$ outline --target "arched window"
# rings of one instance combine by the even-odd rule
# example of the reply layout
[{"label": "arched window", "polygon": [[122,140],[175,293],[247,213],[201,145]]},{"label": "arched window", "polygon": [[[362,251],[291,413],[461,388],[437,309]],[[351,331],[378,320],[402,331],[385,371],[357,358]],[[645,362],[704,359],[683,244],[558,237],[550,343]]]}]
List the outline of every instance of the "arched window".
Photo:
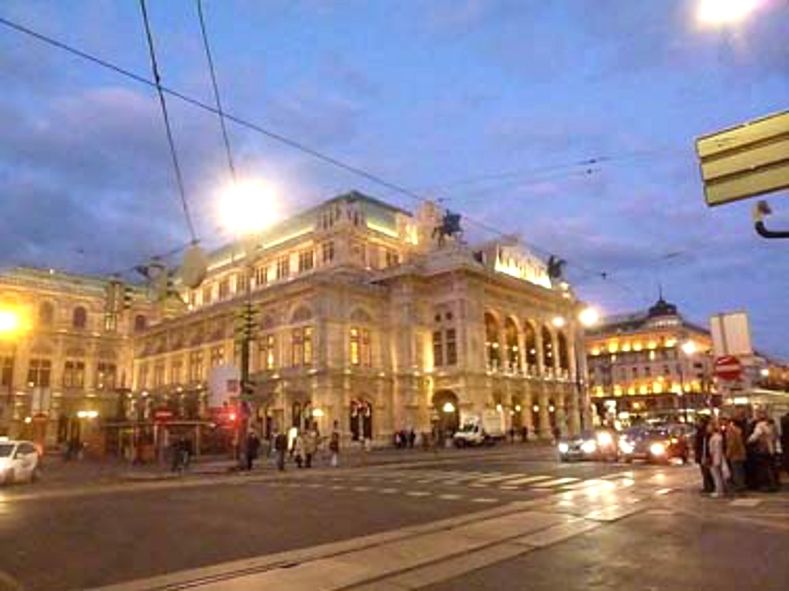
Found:
[{"label": "arched window", "polygon": [[569,371],[570,366],[569,362],[568,345],[566,336],[560,332],[557,336],[558,358],[559,365],[560,369]]},{"label": "arched window", "polygon": [[78,306],[73,310],[72,319],[72,324],[73,328],[80,329],[85,329],[87,322],[87,311],[83,306]]},{"label": "arched window", "polygon": [[543,361],[545,369],[553,369],[554,365],[554,352],[552,335],[549,329],[545,326],[543,326],[541,331],[543,355]]},{"label": "arched window", "polygon": [[134,319],[134,331],[139,332],[144,331],[147,325],[147,320],[145,316],[141,314],[137,314]]},{"label": "arched window", "polygon": [[40,326],[51,326],[54,321],[54,305],[50,302],[42,302],[39,307],[38,314],[38,318]]},{"label": "arched window", "polygon": [[494,316],[490,313],[485,313],[485,340],[486,360],[489,367],[496,370],[501,364],[501,355],[499,349],[498,335],[499,331],[498,324]]},{"label": "arched window", "polygon": [[528,368],[536,368],[538,364],[538,356],[536,332],[531,322],[527,321],[524,324],[524,336],[525,358]]},{"label": "arched window", "polygon": [[520,352],[518,344],[518,332],[515,323],[511,318],[507,318],[505,322],[505,341],[508,370],[519,370],[520,366]]}]

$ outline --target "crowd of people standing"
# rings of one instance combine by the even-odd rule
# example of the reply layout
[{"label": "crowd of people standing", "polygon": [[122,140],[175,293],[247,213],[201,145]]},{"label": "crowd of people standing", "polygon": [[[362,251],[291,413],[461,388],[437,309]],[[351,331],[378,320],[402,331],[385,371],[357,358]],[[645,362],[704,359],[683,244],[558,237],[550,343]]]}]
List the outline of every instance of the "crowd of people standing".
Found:
[{"label": "crowd of people standing", "polygon": [[[780,472],[778,450],[779,437],[776,422],[763,411],[759,411],[752,419],[741,411],[734,416],[703,417],[698,420],[694,445],[695,457],[702,475],[702,492],[716,498],[731,494],[739,494],[747,490],[778,491],[780,487]],[[781,419],[781,447],[783,451],[783,469],[789,470],[789,412]]]}]

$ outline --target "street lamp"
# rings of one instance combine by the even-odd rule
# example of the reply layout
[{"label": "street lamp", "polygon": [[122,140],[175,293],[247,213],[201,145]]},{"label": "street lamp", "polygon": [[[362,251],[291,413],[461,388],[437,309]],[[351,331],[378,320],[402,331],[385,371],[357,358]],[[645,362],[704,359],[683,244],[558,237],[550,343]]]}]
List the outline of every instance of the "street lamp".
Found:
[{"label": "street lamp", "polygon": [[[14,381],[13,376],[16,359],[16,349],[18,340],[30,329],[28,319],[25,314],[18,310],[13,308],[0,308],[0,343],[7,342],[10,349],[11,367],[11,376],[9,377],[7,389],[7,401],[10,410],[13,397],[13,387]],[[1,421],[4,413],[0,412],[0,419]]]},{"label": "street lamp", "polygon": [[[586,354],[585,347],[585,339],[578,339],[579,343],[583,346],[584,350],[579,353],[579,346],[574,347],[576,366],[576,386],[578,398],[582,408],[580,413],[581,423],[581,429],[586,428],[586,416],[589,409],[589,405],[588,394],[583,377],[584,369],[586,367],[585,358]],[[598,310],[591,306],[585,306],[578,314],[578,318],[580,325],[584,328],[591,328],[600,323],[600,315]]]},{"label": "street lamp", "polygon": [[697,19],[701,24],[713,26],[719,26],[741,22],[759,6],[761,0],[700,0],[697,10]]}]

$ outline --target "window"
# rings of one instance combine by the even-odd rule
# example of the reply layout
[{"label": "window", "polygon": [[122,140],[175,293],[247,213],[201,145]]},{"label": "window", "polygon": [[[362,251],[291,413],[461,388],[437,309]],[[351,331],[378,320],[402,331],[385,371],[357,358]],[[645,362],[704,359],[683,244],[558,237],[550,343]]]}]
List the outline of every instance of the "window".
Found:
[{"label": "window", "polygon": [[518,370],[520,367],[520,353],[518,345],[518,335],[517,328],[514,322],[510,317],[505,320],[505,333],[504,331],[507,363],[507,368],[511,371]]},{"label": "window", "polygon": [[219,282],[218,289],[218,298],[220,301],[229,298],[229,278],[224,278]]},{"label": "window", "polygon": [[447,329],[445,332],[445,341],[446,365],[452,366],[457,364],[457,352],[456,329]]},{"label": "window", "polygon": [[29,364],[28,377],[28,385],[32,387],[50,387],[51,367],[51,361],[46,359],[31,359]]},{"label": "window", "polygon": [[276,268],[276,278],[279,280],[287,278],[289,275],[289,257],[285,256],[277,259]]},{"label": "window", "polygon": [[54,321],[54,307],[52,303],[48,302],[42,302],[39,307],[38,314],[38,318],[40,326],[51,326]]},{"label": "window", "polygon": [[197,304],[197,292],[192,290],[189,294],[189,304],[190,308],[195,308]]},{"label": "window", "polygon": [[117,322],[118,316],[116,312],[112,311],[106,311],[104,314],[104,330],[107,332],[115,332],[117,329]]},{"label": "window", "polygon": [[313,331],[312,327],[305,327],[303,330],[303,359],[304,365],[311,365],[313,361]]},{"label": "window", "polygon": [[334,241],[328,241],[323,243],[321,247],[322,257],[322,263],[325,264],[330,263],[334,258]]},{"label": "window", "polygon": [[651,367],[645,367],[644,370],[644,375],[647,377],[651,377]]},{"label": "window", "polygon": [[632,376],[635,378],[637,378],[639,374],[638,369],[638,367],[633,367],[632,370]]},{"label": "window", "polygon": [[111,391],[115,389],[117,372],[117,368],[114,363],[104,362],[98,362],[96,376],[96,389],[102,391]]},{"label": "window", "polygon": [[180,384],[182,380],[183,374],[183,362],[181,358],[177,358],[172,360],[171,364],[170,373],[170,384]]},{"label": "window", "polygon": [[137,385],[139,389],[143,389],[147,388],[148,376],[148,364],[141,364],[138,369],[138,385]]},{"label": "window", "polygon": [[433,354],[434,364],[435,366],[439,367],[444,365],[443,346],[443,334],[441,330],[437,330],[432,333]]},{"label": "window", "polygon": [[385,261],[386,267],[390,267],[399,264],[399,255],[397,252],[387,249],[385,255]]},{"label": "window", "polygon": [[163,386],[165,382],[165,363],[162,361],[156,363],[153,368],[153,388],[158,388]]},{"label": "window", "polygon": [[85,308],[81,306],[77,306],[73,311],[72,318],[72,324],[73,328],[78,329],[85,329],[87,322],[87,312]]},{"label": "window", "polygon": [[213,368],[220,365],[224,362],[224,347],[221,345],[211,347],[210,352],[210,367]]},{"label": "window", "polygon": [[141,332],[145,330],[147,325],[147,320],[145,316],[141,314],[135,315],[134,324],[134,332]]},{"label": "window", "polygon": [[84,388],[85,366],[84,361],[74,361],[70,360],[65,362],[63,377],[63,388]]},{"label": "window", "polygon": [[301,365],[303,354],[303,334],[301,328],[293,329],[292,336],[292,366],[297,366]]},{"label": "window", "polygon": [[204,371],[203,350],[197,350],[189,353],[189,381],[192,382],[200,381],[203,379]]},{"label": "window", "polygon": [[207,285],[202,288],[202,304],[207,305],[211,303],[212,299],[212,286]]},{"label": "window", "polygon": [[273,334],[268,334],[263,336],[260,342],[260,365],[263,370],[271,370],[275,368],[275,338]]},{"label": "window", "polygon": [[485,313],[485,339],[486,359],[487,363],[490,368],[497,369],[501,363],[498,338],[498,324],[494,316],[489,313]]},{"label": "window", "polygon": [[350,360],[352,365],[360,365],[360,336],[358,328],[352,327],[350,330]]},{"label": "window", "polygon": [[663,367],[663,371],[664,375],[669,376],[671,373],[670,367],[668,365],[664,365]]},{"label": "window", "polygon": [[251,286],[251,275],[246,272],[243,272],[236,275],[235,286],[235,293],[246,293],[250,290]]},{"label": "window", "polygon": [[362,364],[367,367],[372,367],[372,361],[371,338],[369,329],[364,329],[364,327],[361,331],[361,349],[360,351]]},{"label": "window", "polygon": [[0,358],[0,386],[6,387],[10,388],[13,384],[13,380],[14,358],[10,356],[5,356]]},{"label": "window", "polygon": [[255,282],[256,286],[263,286],[267,284],[268,280],[268,266],[262,266],[255,269]]},{"label": "window", "polygon": [[313,269],[314,265],[314,251],[310,250],[299,252],[298,261],[298,268],[299,274]]}]

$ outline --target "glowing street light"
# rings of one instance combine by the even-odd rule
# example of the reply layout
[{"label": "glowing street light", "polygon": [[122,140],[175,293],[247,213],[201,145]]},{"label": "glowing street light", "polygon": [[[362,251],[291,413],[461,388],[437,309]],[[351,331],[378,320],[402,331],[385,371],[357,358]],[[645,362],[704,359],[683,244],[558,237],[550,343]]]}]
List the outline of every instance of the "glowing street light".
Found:
[{"label": "glowing street light", "polygon": [[681,349],[683,353],[689,357],[696,353],[697,349],[696,343],[690,340],[688,340],[681,345]]},{"label": "glowing street light", "polygon": [[759,6],[761,0],[700,0],[697,11],[697,20],[704,25],[719,26],[736,23],[743,20]]},{"label": "glowing street light", "polygon": [[270,225],[273,220],[277,219],[277,206],[276,191],[272,185],[259,181],[243,181],[232,184],[222,195],[219,204],[219,213],[222,225],[225,229],[236,235],[247,236],[259,232]]},{"label": "glowing street light", "polygon": [[0,309],[0,338],[14,336],[23,330],[23,323],[21,315],[16,311],[8,309]]},{"label": "glowing street light", "polygon": [[443,412],[449,414],[454,413],[456,409],[455,405],[450,401],[448,401],[443,404],[442,409]]},{"label": "glowing street light", "polygon": [[600,318],[599,311],[595,308],[590,306],[583,309],[579,314],[579,321],[583,326],[588,328],[594,326],[599,322]]},{"label": "glowing street light", "polygon": [[566,322],[565,318],[562,316],[555,316],[552,320],[552,322],[553,326],[557,328],[561,328],[565,326]]}]

